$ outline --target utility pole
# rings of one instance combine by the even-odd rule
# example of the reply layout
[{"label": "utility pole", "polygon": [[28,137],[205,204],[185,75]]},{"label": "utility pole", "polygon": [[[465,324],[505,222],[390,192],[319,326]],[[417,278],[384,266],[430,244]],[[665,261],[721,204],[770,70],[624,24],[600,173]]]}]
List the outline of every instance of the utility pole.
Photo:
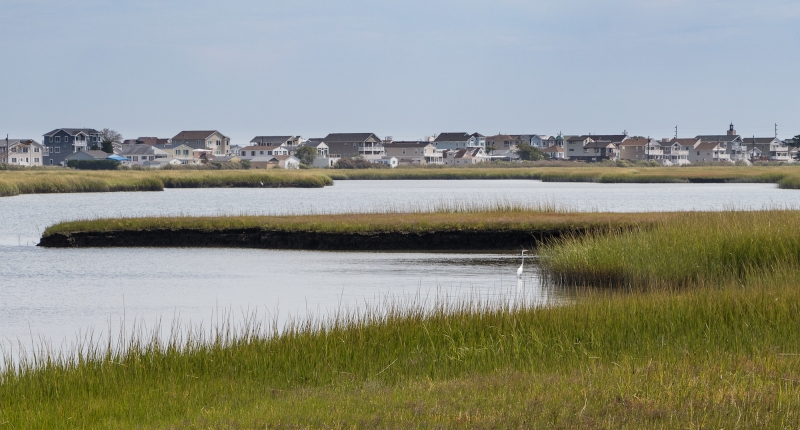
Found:
[{"label": "utility pole", "polygon": [[678,137],[678,127],[676,124],[675,129],[675,139],[679,138]]},{"label": "utility pole", "polygon": [[775,129],[774,133],[775,133],[774,137],[777,138],[777,123],[775,123]]}]

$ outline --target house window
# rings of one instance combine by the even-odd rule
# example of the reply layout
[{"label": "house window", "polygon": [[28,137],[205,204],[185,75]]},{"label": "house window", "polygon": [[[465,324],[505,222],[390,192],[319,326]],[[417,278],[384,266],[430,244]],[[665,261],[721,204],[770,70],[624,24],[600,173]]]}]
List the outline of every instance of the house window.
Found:
[{"label": "house window", "polygon": [[220,140],[217,140],[216,143],[217,146],[220,146]]},{"label": "house window", "polygon": [[55,147],[53,148],[55,153],[60,153],[60,147]]},{"label": "house window", "polygon": [[40,152],[39,148],[37,147],[36,147],[34,148],[34,152],[38,152],[36,153]]},{"label": "house window", "polygon": [[60,142],[60,138],[61,140],[60,136],[56,136],[55,139],[56,142]]},{"label": "house window", "polygon": [[34,162],[37,163],[39,162],[39,158],[34,158]]},{"label": "house window", "polygon": [[16,163],[17,161],[17,159],[15,158],[13,158],[11,159],[12,163]]},{"label": "house window", "polygon": [[49,162],[50,165],[53,165],[54,163],[52,159],[50,159]]},{"label": "house window", "polygon": [[133,156],[132,159],[132,161],[138,161],[138,156]]},{"label": "house window", "polygon": [[700,151],[697,151],[697,155],[699,156],[700,155]]}]

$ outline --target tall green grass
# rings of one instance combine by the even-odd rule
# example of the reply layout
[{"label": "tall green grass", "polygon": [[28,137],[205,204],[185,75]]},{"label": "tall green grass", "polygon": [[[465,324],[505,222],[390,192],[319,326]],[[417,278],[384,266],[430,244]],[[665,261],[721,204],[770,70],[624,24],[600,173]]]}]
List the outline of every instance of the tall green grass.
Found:
[{"label": "tall green grass", "polygon": [[800,270],[800,212],[792,210],[758,210],[760,211],[691,212],[678,216],[663,218],[642,228],[597,235],[565,238],[541,248],[541,260],[547,274],[554,280],[568,283],[621,286],[644,286],[659,283],[669,285],[682,285],[704,281],[739,279],[748,274],[764,273],[774,270]]},{"label": "tall green grass", "polygon": [[[15,364],[8,360],[0,376],[0,422],[12,428],[63,428],[86,427],[141,428],[161,427],[228,428],[263,426],[373,427],[445,424],[469,426],[457,418],[467,412],[479,417],[540,427],[629,422],[628,426],[686,427],[699,421],[719,427],[788,426],[800,425],[800,384],[795,381],[800,349],[800,293],[798,272],[779,272],[742,279],[742,283],[714,284],[681,291],[659,291],[635,295],[593,292],[555,308],[515,305],[503,300],[425,303],[391,301],[359,311],[345,309],[329,318],[296,320],[281,328],[271,320],[254,318],[237,327],[222,324],[211,331],[177,331],[166,340],[153,331],[123,337],[122,348],[88,341],[62,357],[46,350]],[[438,411],[413,412],[421,401],[453,400],[437,404]],[[465,393],[492,401],[466,406]],[[351,400],[360,393],[376,398],[365,403]],[[399,400],[414,392],[412,407]],[[369,425],[362,420],[375,416],[385,418]],[[518,388],[522,380],[532,385],[529,392]],[[511,374],[502,385],[490,381]],[[407,412],[391,412],[390,404]],[[432,387],[445,387],[433,395]]]}]

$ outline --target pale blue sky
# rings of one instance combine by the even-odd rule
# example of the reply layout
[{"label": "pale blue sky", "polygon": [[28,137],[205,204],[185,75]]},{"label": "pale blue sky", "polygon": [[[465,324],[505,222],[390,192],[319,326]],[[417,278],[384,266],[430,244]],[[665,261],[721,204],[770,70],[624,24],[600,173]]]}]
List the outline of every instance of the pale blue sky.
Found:
[{"label": "pale blue sky", "polygon": [[770,136],[777,121],[781,138],[800,133],[800,1],[692,1],[688,0],[624,1],[372,1],[183,1],[1,0],[0,5],[0,56],[3,65],[0,83],[0,133],[40,139],[42,134],[56,127],[114,128],[126,137],[149,136],[171,137],[182,129],[218,129],[239,143],[259,134],[297,134],[312,138],[332,132],[371,132],[405,139],[447,131],[526,133],[615,133],[623,131],[660,138],[672,135],[676,124],[681,136],[723,132],[732,119],[741,134]]}]

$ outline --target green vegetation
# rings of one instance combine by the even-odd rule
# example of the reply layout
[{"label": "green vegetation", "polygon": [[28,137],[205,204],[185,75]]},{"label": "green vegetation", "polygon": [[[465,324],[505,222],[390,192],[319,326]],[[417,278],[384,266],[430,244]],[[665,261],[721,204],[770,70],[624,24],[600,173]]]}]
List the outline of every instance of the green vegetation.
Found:
[{"label": "green vegetation", "polygon": [[135,330],[136,336],[118,338],[123,348],[87,343],[62,356],[45,349],[16,365],[7,360],[0,377],[0,422],[15,428],[111,427],[116,428],[410,428],[453,427],[605,428],[800,427],[800,334],[800,234],[796,230],[800,212],[787,210],[626,214],[564,212],[548,206],[531,207],[497,204],[492,207],[461,206],[439,207],[437,212],[353,214],[292,217],[152,218],[63,223],[47,231],[86,229],[243,226],[368,231],[377,229],[470,228],[484,220],[483,227],[517,224],[543,226],[580,225],[597,227],[596,234],[559,240],[539,249],[544,270],[553,281],[625,288],[584,288],[573,291],[571,300],[549,308],[531,306],[524,299],[433,303],[386,301],[381,305],[358,311],[343,309],[328,319],[295,320],[283,329],[254,315],[238,328],[226,324],[207,334],[195,329],[173,334],[169,340]]},{"label": "green vegetation", "polygon": [[[102,175],[93,172],[46,168],[13,169],[0,165],[0,197],[28,193],[130,191],[158,190],[171,187],[260,187],[262,183],[267,187],[320,187],[333,184],[333,180],[464,179],[525,179],[552,182],[653,183],[674,182],[739,182],[778,183],[781,188],[800,188],[800,169],[796,166],[766,166],[618,167],[613,164],[579,164],[562,162],[497,163],[459,167],[427,166],[409,166],[392,169],[361,160],[342,164],[339,169],[316,169],[302,171],[238,171],[247,163],[219,163],[198,167],[185,166],[169,167],[159,170],[132,170],[109,171]],[[360,166],[370,168],[354,168]]]},{"label": "green vegetation", "polygon": [[180,217],[111,218],[62,222],[49,227],[44,231],[44,236],[60,233],[191,229],[207,231],[254,229],[277,231],[295,231],[341,233],[363,233],[394,232],[409,233],[450,231],[567,230],[613,230],[640,227],[676,214],[666,213],[584,213],[562,211],[547,205],[533,205],[525,206],[499,202],[484,206],[464,203],[442,203],[426,207],[421,207],[410,213],[381,212],[314,215],[258,216]]},{"label": "green vegetation", "polygon": [[234,187],[320,187],[332,184],[332,179],[316,172],[278,171],[238,171],[234,170],[216,171],[196,170],[120,171],[78,171],[59,169],[24,170],[0,171],[0,196],[11,196],[20,194],[47,193],[130,191],[159,191],[165,188]]},{"label": "green vegetation", "polygon": [[736,281],[750,274],[761,274],[774,270],[797,271],[800,267],[800,212],[789,210],[760,210],[762,211],[692,212],[678,216],[664,217],[640,228],[606,234],[578,237],[574,236],[549,244],[540,250],[541,260],[546,272],[555,280],[573,284],[628,286],[636,287],[658,285],[681,286],[703,282]]},{"label": "green vegetation", "polygon": [[141,334],[121,340],[127,348],[109,350],[106,345],[86,344],[63,358],[44,351],[15,367],[9,363],[0,377],[0,422],[11,428],[304,428],[309,427],[344,428],[518,427],[689,428],[771,427],[796,428],[800,423],[800,338],[795,329],[800,323],[800,291],[798,274],[779,271],[763,276],[748,276],[739,283],[713,284],[680,291],[660,290],[635,295],[593,292],[556,308],[535,308],[498,303],[443,304],[426,311],[419,303],[386,302],[384,306],[358,313],[343,311],[331,320],[297,322],[280,331],[272,324],[259,325],[257,317],[238,329],[222,326],[207,337],[198,332],[164,341],[153,335]]},{"label": "green vegetation", "polygon": [[100,159],[96,160],[69,160],[67,164],[70,168],[81,170],[117,170],[120,165],[120,162],[114,160],[106,159]]}]

